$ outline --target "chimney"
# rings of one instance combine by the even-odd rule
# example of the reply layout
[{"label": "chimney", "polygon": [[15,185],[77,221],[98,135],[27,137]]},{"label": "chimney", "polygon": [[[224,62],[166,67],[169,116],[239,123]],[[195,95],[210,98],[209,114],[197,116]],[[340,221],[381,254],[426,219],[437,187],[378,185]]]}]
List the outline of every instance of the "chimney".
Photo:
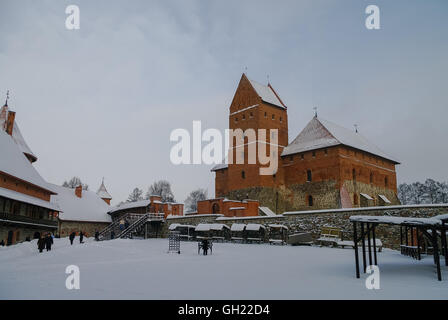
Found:
[{"label": "chimney", "polygon": [[82,185],[78,185],[75,189],[75,194],[77,197],[82,198]]},{"label": "chimney", "polygon": [[6,133],[12,136],[14,125],[15,115],[16,113],[12,111],[10,111],[9,110],[8,115],[6,122]]}]

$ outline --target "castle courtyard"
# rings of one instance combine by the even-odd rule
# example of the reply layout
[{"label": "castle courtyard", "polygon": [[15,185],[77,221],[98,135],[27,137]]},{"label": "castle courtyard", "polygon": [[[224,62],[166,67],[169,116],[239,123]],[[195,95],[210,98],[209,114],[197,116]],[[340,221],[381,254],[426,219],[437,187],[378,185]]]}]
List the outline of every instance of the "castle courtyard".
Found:
[{"label": "castle courtyard", "polygon": [[[133,240],[125,239],[96,242],[89,238],[81,245],[78,238],[71,247],[68,238],[56,239],[52,251],[39,253],[35,240],[8,247],[0,247],[0,280],[0,299],[218,299],[445,299],[448,295],[448,267],[442,266],[443,281],[437,281],[432,256],[426,256],[420,262],[404,256],[399,252],[387,249],[378,254],[380,273],[380,290],[370,290],[365,287],[366,274],[361,274],[361,279],[355,279],[354,253],[352,249],[341,249],[312,246],[301,247],[248,244],[214,243],[212,255],[198,255],[197,242],[181,242],[181,254],[168,253],[168,239]],[[78,265],[80,273],[80,289],[67,290],[65,281],[70,275],[65,273],[68,265]]]}]

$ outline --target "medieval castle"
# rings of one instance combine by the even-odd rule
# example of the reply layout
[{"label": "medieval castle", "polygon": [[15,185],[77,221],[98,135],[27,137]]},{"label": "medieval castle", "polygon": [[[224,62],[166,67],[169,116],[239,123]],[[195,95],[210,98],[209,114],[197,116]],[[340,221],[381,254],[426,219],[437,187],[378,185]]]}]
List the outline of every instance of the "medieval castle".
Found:
[{"label": "medieval castle", "polygon": [[[278,169],[273,175],[259,175],[259,169],[264,166],[258,161],[254,164],[237,164],[235,160],[228,164],[217,165],[211,170],[215,172],[215,196],[233,199],[258,199],[261,206],[266,206],[278,214],[285,211],[344,208],[398,204],[396,174],[395,167],[399,162],[386,154],[356,131],[349,130],[315,115],[302,131],[292,142],[288,144],[288,124],[287,107],[270,84],[266,86],[249,79],[243,73],[230,107],[229,128],[245,130],[250,129],[277,129],[278,135],[277,149]],[[248,153],[248,143],[244,139],[244,153]],[[271,144],[269,134],[266,141],[268,151]],[[257,136],[257,141],[261,138]]]}]

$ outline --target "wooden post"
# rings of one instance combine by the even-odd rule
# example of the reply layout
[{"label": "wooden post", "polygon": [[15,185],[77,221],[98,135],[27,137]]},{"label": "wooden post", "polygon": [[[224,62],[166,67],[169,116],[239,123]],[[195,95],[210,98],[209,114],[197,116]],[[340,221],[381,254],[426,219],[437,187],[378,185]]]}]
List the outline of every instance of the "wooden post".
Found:
[{"label": "wooden post", "polygon": [[418,260],[421,260],[420,242],[419,232],[419,228],[417,226],[416,230],[417,244],[417,256]]},{"label": "wooden post", "polygon": [[432,228],[432,236],[434,252],[434,257],[437,269],[437,274],[439,282],[440,281],[442,281],[440,265],[439,251],[438,248],[438,241],[437,232],[435,228]]},{"label": "wooden post", "polygon": [[369,262],[370,267],[372,264],[372,260],[371,243],[371,235],[370,237],[371,228],[370,223],[367,223],[367,230],[368,246]]},{"label": "wooden post", "polygon": [[364,222],[361,222],[361,236],[362,246],[363,264],[363,271],[365,274],[366,270],[366,256],[365,239],[364,226]]},{"label": "wooden post", "polygon": [[373,224],[372,227],[373,244],[374,260],[374,264],[377,265],[378,265],[377,262],[376,244],[376,243],[375,226],[377,225]]},{"label": "wooden post", "polygon": [[353,222],[353,236],[355,255],[356,274],[356,278],[360,278],[359,263],[358,245],[357,232],[356,222]]}]

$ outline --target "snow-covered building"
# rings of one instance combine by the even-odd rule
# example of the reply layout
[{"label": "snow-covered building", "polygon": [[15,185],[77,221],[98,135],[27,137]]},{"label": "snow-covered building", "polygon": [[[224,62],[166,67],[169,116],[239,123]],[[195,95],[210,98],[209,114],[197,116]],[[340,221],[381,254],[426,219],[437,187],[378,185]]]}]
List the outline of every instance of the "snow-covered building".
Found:
[{"label": "snow-covered building", "polygon": [[56,185],[51,186],[58,194],[51,196],[51,201],[61,209],[59,216],[59,233],[61,237],[67,236],[73,232],[78,234],[81,230],[86,236],[93,236],[96,231],[100,231],[109,225],[112,221],[108,212],[111,208],[106,200],[110,201],[111,198],[104,185],[104,180],[98,193],[83,189],[81,185],[74,189]]},{"label": "snow-covered building", "polygon": [[60,208],[55,204],[51,202],[51,196],[57,194],[52,186],[43,179],[32,164],[37,158],[26,143],[15,120],[16,112],[10,111],[7,102],[0,110],[0,241],[8,245],[37,237],[42,234],[49,232],[56,233],[58,225],[57,218]]},{"label": "snow-covered building", "polygon": [[160,196],[156,195],[151,195],[148,200],[143,200],[132,202],[125,202],[118,205],[110,209],[109,213],[114,221],[119,219],[123,216],[128,213],[142,214],[149,213],[163,213],[165,218],[169,216],[182,216],[183,212],[184,204],[180,203],[168,202],[163,202]]},{"label": "snow-covered building", "polygon": [[[244,132],[249,129],[254,130],[257,144],[266,145],[266,152],[278,163],[277,170],[267,175],[260,174],[260,169],[270,166],[259,162],[249,164],[247,160],[243,163],[237,163],[237,152],[229,153],[226,159],[233,158],[211,169],[215,174],[215,196],[236,199],[249,198],[259,200],[260,206],[269,208],[276,213],[292,210],[326,209],[398,204],[396,171],[395,166],[400,163],[360,134],[357,130],[350,130],[315,115],[293,141],[289,143],[287,107],[270,84],[264,85],[249,79],[243,73],[229,109],[229,128],[238,133],[238,128]],[[235,136],[231,137],[233,146],[243,146],[245,159],[253,143],[244,139],[247,135]],[[260,136],[260,129],[266,129],[266,136]]]}]

